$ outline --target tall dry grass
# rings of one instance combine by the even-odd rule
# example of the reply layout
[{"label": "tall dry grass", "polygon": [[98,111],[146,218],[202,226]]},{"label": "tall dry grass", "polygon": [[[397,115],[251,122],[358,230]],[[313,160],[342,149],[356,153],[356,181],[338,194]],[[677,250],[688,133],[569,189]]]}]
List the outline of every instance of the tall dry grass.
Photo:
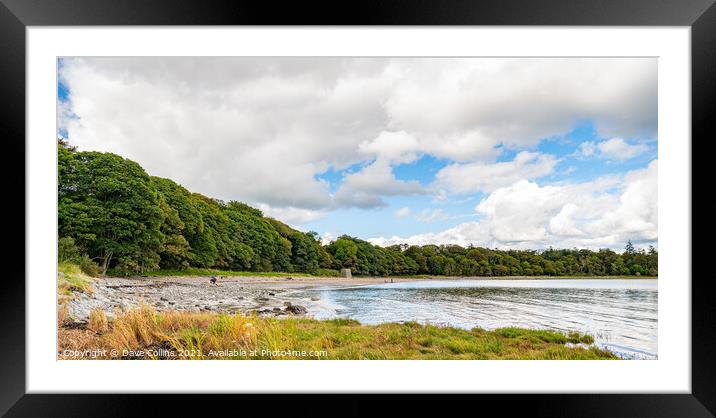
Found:
[{"label": "tall dry grass", "polygon": [[[580,334],[566,335],[549,331],[512,328],[490,331],[479,329],[467,330],[410,323],[371,325],[362,325],[356,321],[342,319],[322,321],[302,318],[287,318],[283,319],[196,312],[157,312],[147,305],[118,314],[109,322],[103,313],[93,312],[87,330],[60,330],[60,346],[89,349],[104,348],[112,350],[141,352],[139,358],[224,359],[477,359],[613,359],[614,354],[594,348],[566,347],[565,343],[589,343],[592,339]],[[176,353],[176,357],[156,354],[164,350]],[[308,354],[293,355],[273,354],[275,352],[295,352]],[[78,340],[69,341],[70,331]],[[231,352],[217,357],[215,352]],[[91,335],[79,333],[89,331]]]},{"label": "tall dry grass", "polygon": [[150,306],[145,306],[119,314],[103,337],[108,347],[119,351],[158,347],[172,348],[188,358],[201,359],[211,350],[219,350],[241,348],[248,349],[257,343],[256,334],[252,327],[251,318],[237,315],[219,315],[208,313],[180,312],[175,311],[158,314]]},{"label": "tall dry grass", "polygon": [[100,334],[106,333],[109,329],[109,325],[107,317],[104,311],[96,308],[91,310],[87,327],[91,331]]},{"label": "tall dry grass", "polygon": [[62,327],[67,322],[69,314],[69,309],[67,305],[65,304],[59,304],[57,311],[57,321],[58,327]]}]

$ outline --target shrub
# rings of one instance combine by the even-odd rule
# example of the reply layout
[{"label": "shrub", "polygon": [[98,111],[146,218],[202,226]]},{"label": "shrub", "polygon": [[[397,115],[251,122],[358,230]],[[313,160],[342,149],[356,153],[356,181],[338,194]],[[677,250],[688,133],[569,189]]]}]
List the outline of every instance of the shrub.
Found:
[{"label": "shrub", "polygon": [[71,263],[64,262],[58,264],[58,278],[57,282],[58,290],[58,294],[64,299],[67,297],[74,297],[73,293],[78,292],[90,295],[93,293],[91,282],[91,278],[87,274],[83,273],[78,265]]},{"label": "shrub", "polygon": [[58,240],[58,261],[61,263],[69,263],[76,264],[86,274],[90,276],[96,277],[100,275],[101,271],[98,265],[91,259],[75,244],[75,240],[71,237],[63,237]]},{"label": "shrub", "polygon": [[82,255],[76,262],[82,271],[86,274],[90,276],[95,277],[99,276],[101,273],[100,267],[86,255]]},{"label": "shrub", "polygon": [[80,249],[76,246],[73,238],[69,237],[63,237],[58,240],[58,261],[63,262],[74,262],[80,258]]}]

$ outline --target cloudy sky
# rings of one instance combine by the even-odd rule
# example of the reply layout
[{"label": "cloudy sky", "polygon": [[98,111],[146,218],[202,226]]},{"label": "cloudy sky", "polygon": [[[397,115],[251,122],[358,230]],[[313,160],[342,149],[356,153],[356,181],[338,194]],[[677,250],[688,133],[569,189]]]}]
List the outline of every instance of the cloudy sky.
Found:
[{"label": "cloudy sky", "polygon": [[139,162],[150,174],[170,178],[191,190],[224,200],[242,200],[301,230],[314,230],[327,239],[347,233],[384,246],[395,243],[450,243],[505,248],[581,247],[622,249],[628,239],[642,246],[657,243],[657,59],[333,58],[160,58],[65,58],[58,61],[58,134],[80,149],[113,152]]}]

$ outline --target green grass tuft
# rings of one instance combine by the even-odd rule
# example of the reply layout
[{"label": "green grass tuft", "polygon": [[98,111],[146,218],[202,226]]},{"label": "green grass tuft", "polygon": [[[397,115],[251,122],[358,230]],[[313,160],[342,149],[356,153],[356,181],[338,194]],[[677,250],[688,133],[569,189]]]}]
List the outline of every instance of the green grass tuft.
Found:
[{"label": "green grass tuft", "polygon": [[67,298],[73,298],[76,292],[84,293],[90,295],[92,294],[92,277],[91,277],[84,273],[78,265],[71,263],[62,262],[58,264],[58,280],[57,284],[58,288],[58,295]]},{"label": "green grass tuft", "polygon": [[[245,277],[249,276],[254,277],[338,277],[340,273],[336,270],[324,269],[319,269],[316,274],[277,272],[253,272],[198,268],[189,268],[185,269],[161,269],[142,273],[142,276],[149,277],[157,277],[178,276],[182,277],[199,276],[214,276]],[[109,269],[106,273],[107,276],[114,277],[122,277],[125,275],[113,269]]]},{"label": "green grass tuft", "polygon": [[[477,328],[470,330],[422,324],[414,322],[365,325],[349,319],[318,320],[303,318],[265,318],[250,316],[188,312],[169,312],[157,313],[147,306],[123,313],[113,320],[107,331],[91,340],[94,345],[80,348],[95,349],[140,350],[153,347],[169,347],[188,354],[182,358],[201,359],[418,359],[615,359],[615,354],[593,347],[567,347],[566,343],[591,343],[591,337],[576,333],[564,334],[555,331],[506,328],[490,331]],[[219,357],[211,355],[212,351],[241,350],[252,355]],[[274,352],[300,352],[300,356],[270,354]],[[75,331],[60,329],[61,341],[69,340],[62,333]]]}]

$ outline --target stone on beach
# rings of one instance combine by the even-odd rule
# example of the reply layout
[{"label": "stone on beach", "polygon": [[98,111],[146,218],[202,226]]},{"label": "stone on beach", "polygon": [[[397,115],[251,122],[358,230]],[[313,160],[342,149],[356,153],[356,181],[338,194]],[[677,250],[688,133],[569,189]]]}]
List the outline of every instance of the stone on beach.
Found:
[{"label": "stone on beach", "polygon": [[304,307],[299,305],[294,305],[289,302],[287,302],[286,309],[286,311],[290,312],[294,314],[306,314],[308,310]]},{"label": "stone on beach", "polygon": [[[188,277],[164,277],[160,278],[140,277],[105,277],[94,281],[92,295],[76,291],[65,303],[68,309],[67,320],[86,324],[91,310],[98,309],[104,311],[109,319],[113,318],[116,311],[120,312],[138,308],[146,304],[159,311],[171,310],[201,312],[233,311],[239,314],[249,314],[259,309],[269,309],[262,315],[277,316],[309,314],[305,310],[321,298],[316,292],[307,293],[307,287],[320,286],[333,280],[335,284],[344,284],[346,279],[326,278],[307,280],[301,277],[280,276],[274,279],[262,277],[236,278],[217,277],[217,285],[210,285],[209,276]],[[292,301],[300,304],[290,309],[284,309],[284,301]],[[274,306],[281,306],[281,310],[274,310]],[[223,286],[219,287],[219,281]]]}]

